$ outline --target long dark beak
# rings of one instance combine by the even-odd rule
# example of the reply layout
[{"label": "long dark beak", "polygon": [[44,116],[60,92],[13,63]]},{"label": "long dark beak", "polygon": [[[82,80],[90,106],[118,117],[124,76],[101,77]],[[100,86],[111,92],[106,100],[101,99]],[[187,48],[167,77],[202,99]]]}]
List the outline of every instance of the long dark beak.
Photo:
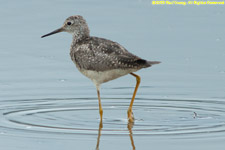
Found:
[{"label": "long dark beak", "polygon": [[58,33],[64,31],[64,29],[63,28],[59,28],[59,29],[53,31],[45,35],[41,36],[41,38],[43,38],[47,36],[51,36],[50,35]]}]

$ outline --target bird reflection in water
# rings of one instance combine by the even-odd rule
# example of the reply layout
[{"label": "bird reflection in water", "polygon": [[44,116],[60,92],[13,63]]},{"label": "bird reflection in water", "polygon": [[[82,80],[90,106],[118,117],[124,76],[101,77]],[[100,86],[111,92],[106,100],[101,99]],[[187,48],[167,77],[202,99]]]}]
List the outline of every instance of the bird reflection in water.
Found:
[{"label": "bird reflection in water", "polygon": [[135,147],[133,138],[133,134],[132,130],[134,123],[135,122],[128,121],[127,127],[129,132],[130,139],[133,150],[135,150]]},{"label": "bird reflection in water", "polygon": [[97,144],[96,145],[96,150],[99,150],[99,146],[100,142],[101,132],[103,127],[102,120],[100,120],[98,132]]},{"label": "bird reflection in water", "polygon": [[[129,135],[131,143],[133,150],[135,150],[135,147],[133,138],[133,134],[132,130],[134,123],[135,122],[129,121],[128,120],[127,128],[129,132]],[[96,150],[99,150],[100,141],[101,133],[103,126],[102,119],[99,124],[98,135],[97,139]]]}]

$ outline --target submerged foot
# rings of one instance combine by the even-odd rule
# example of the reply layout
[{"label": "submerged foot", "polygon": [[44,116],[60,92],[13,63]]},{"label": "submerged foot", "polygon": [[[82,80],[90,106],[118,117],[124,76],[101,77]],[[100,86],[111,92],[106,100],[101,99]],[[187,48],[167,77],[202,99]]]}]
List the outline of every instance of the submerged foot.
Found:
[{"label": "submerged foot", "polygon": [[128,117],[128,121],[130,122],[134,122],[134,118],[133,113],[131,109],[128,109],[127,113]]}]

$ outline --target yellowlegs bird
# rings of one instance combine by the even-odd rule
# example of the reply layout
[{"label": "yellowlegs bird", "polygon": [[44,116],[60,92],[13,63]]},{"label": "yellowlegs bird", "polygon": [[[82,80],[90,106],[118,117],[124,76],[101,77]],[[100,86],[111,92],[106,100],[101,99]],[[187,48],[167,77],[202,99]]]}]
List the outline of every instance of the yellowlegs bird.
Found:
[{"label": "yellowlegs bird", "polygon": [[136,79],[136,86],[127,112],[129,121],[133,122],[134,120],[132,109],[133,104],[137,90],[139,86],[141,78],[137,75],[133,73],[143,68],[147,68],[154,64],[159,64],[159,61],[148,61],[141,58],[127,51],[124,47],[117,43],[106,39],[90,36],[89,29],[87,24],[83,17],[78,15],[74,15],[76,16],[71,16],[66,19],[62,27],[47,34],[42,36],[42,38],[56,33],[63,32],[67,32],[73,34],[73,39],[70,50],[70,55],[72,60],[75,64],[79,71],[87,77],[91,79],[96,86],[99,104],[99,108],[100,118],[102,122],[103,110],[101,105],[100,92],[100,85],[106,82],[128,74],[133,75]]}]

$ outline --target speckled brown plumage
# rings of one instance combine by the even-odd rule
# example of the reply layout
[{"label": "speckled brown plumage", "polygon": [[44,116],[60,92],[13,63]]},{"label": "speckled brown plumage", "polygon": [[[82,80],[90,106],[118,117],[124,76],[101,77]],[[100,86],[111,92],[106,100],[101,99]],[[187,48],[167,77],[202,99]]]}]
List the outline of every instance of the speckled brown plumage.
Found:
[{"label": "speckled brown plumage", "polygon": [[150,62],[140,58],[130,53],[123,47],[117,43],[112,41],[101,38],[95,37],[88,37],[84,39],[83,40],[76,43],[74,42],[71,48],[70,54],[71,58],[79,68],[84,68],[82,69],[97,71],[105,71],[115,69],[139,69],[148,67],[157,62]]},{"label": "speckled brown plumage", "polygon": [[85,70],[97,71],[98,72],[102,71],[106,71],[114,69],[118,69],[127,70],[127,75],[130,71],[136,71],[140,69],[149,67],[154,64],[158,64],[158,61],[147,61],[127,51],[124,47],[117,43],[106,39],[95,37],[90,36],[88,26],[86,22],[82,16],[77,15],[71,16],[66,19],[62,28],[56,30],[46,35],[42,36],[43,37],[59,32],[64,31],[71,33],[73,36],[73,40],[71,45],[70,54],[72,60],[76,65],[80,71]]}]

